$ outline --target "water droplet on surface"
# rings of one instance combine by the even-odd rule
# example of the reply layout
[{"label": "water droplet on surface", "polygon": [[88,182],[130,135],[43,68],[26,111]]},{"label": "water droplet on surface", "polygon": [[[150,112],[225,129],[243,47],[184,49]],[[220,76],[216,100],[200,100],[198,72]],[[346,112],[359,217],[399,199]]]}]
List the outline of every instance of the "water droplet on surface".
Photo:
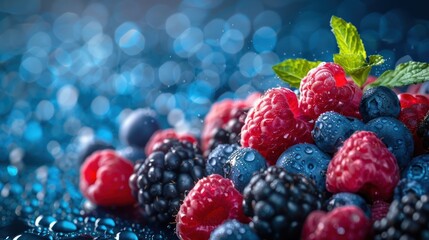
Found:
[{"label": "water droplet on surface", "polygon": [[62,232],[67,233],[72,232],[77,230],[77,226],[73,223],[69,221],[63,220],[59,221],[55,221],[50,224],[49,228],[51,231],[58,232]]},{"label": "water droplet on surface", "polygon": [[35,226],[40,227],[49,227],[49,225],[53,222],[57,220],[54,217],[50,216],[45,216],[41,215],[37,217],[35,221]]},{"label": "water droplet on surface", "polygon": [[115,237],[116,240],[138,240],[138,237],[135,233],[131,231],[120,231],[122,232],[118,232]]}]

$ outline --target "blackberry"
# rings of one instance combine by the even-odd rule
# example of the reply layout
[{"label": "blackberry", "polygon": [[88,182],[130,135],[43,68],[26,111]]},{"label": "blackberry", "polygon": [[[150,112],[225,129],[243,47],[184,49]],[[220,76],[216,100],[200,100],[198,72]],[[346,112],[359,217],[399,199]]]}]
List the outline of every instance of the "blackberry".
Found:
[{"label": "blackberry", "polygon": [[428,149],[429,151],[429,111],[428,113],[423,120],[419,125],[417,129],[417,136],[422,140],[423,146],[427,152]]},{"label": "blackberry", "polygon": [[253,219],[250,225],[258,234],[263,239],[299,239],[304,222],[307,216],[313,211],[321,208],[321,195],[313,182],[301,175],[288,172],[283,168],[275,166],[270,166],[265,170],[261,170],[253,176],[250,182],[243,191],[243,209],[245,214]]},{"label": "blackberry", "polygon": [[375,222],[373,226],[375,235],[374,240],[393,239],[405,239],[409,240],[418,239],[429,239],[429,196],[427,195],[418,196],[414,194],[407,194],[399,200],[394,200],[389,208],[389,210],[386,217]]},{"label": "blackberry", "polygon": [[246,108],[244,109],[234,109],[234,113],[232,114],[232,118],[222,127],[216,128],[212,131],[215,132],[212,134],[213,138],[209,142],[209,146],[208,151],[206,155],[220,144],[235,144],[240,145],[240,136],[241,128],[243,127],[245,119],[250,108]]},{"label": "blackberry", "polygon": [[205,161],[197,145],[186,141],[180,141],[176,139],[165,139],[144,161],[136,164],[133,175],[130,178],[130,186],[134,195],[138,200],[139,204],[143,211],[143,217],[150,223],[158,223],[165,224],[173,221],[186,194],[194,185],[197,181],[205,176]]}]

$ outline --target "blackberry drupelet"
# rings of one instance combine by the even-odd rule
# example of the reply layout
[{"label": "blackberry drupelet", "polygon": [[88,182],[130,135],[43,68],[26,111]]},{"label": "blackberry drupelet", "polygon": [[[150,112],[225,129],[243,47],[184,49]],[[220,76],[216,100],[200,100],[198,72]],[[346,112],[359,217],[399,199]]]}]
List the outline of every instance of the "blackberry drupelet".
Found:
[{"label": "blackberry drupelet", "polygon": [[429,196],[427,195],[418,196],[414,194],[409,194],[398,200],[393,200],[386,217],[375,222],[373,226],[375,235],[374,240],[395,239],[405,239],[409,240],[418,239],[429,239]]},{"label": "blackberry drupelet", "polygon": [[313,182],[301,175],[290,173],[281,167],[273,166],[269,166],[266,170],[262,170],[253,176],[250,182],[244,190],[243,195],[244,199],[243,206],[244,213],[252,218],[250,225],[258,234],[263,239],[299,239],[304,222],[307,216],[313,211],[321,208],[321,195]]},{"label": "blackberry drupelet", "polygon": [[[236,144],[240,145],[240,135],[241,129],[244,124],[245,119],[249,110],[249,107],[244,109],[234,109],[233,117],[222,127],[217,128],[212,131],[214,131],[213,138],[209,142],[209,146],[208,151],[210,152],[220,144]],[[209,153],[205,154],[208,155]]]},{"label": "blackberry drupelet", "polygon": [[177,213],[184,198],[187,193],[194,185],[197,181],[205,176],[205,161],[197,145],[186,141],[180,141],[176,139],[165,139],[145,160],[136,164],[133,175],[130,178],[130,186],[134,195],[137,199],[142,210],[143,217],[150,223],[159,223],[166,224],[174,221],[174,217]]}]

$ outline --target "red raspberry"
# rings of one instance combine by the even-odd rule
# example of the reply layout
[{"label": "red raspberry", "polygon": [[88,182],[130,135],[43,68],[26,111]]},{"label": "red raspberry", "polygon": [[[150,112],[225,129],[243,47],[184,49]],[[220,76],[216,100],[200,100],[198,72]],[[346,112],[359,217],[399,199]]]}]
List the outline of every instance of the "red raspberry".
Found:
[{"label": "red raspberry", "polygon": [[115,150],[103,150],[95,152],[87,158],[81,167],[80,172],[80,189],[84,196],[92,202],[101,206],[120,206],[133,204],[135,201],[128,183],[129,179],[133,172],[133,164],[127,159],[123,158],[114,151]]},{"label": "red raspberry", "polygon": [[300,87],[300,97],[299,106],[305,115],[307,115],[314,120],[321,114],[328,111],[334,111],[347,116],[360,118],[359,110],[359,106],[362,96],[362,91],[352,80],[348,80],[342,67],[334,63],[321,63],[319,66],[309,71],[306,77],[302,79]]},{"label": "red raspberry", "polygon": [[399,97],[401,108],[400,116],[397,118],[409,129],[413,136],[415,153],[417,155],[421,154],[425,152],[422,141],[417,134],[417,130],[418,126],[423,120],[429,110],[429,96],[416,94],[402,93],[397,96]]},{"label": "red raspberry", "polygon": [[390,205],[388,202],[378,200],[374,202],[371,207],[371,221],[374,222],[383,218],[387,215]]},{"label": "red raspberry", "polygon": [[199,140],[193,135],[186,133],[178,133],[173,129],[162,129],[164,130],[159,130],[154,133],[149,140],[145,148],[145,152],[148,157],[153,151],[156,147],[157,145],[161,144],[164,140],[165,139],[177,139],[180,141],[187,141],[191,143],[195,143]]},{"label": "red raspberry", "polygon": [[232,181],[216,174],[213,174],[198,181],[185,198],[176,217],[176,231],[178,236],[183,240],[190,239],[209,239],[211,232],[218,226],[222,224],[225,220],[232,219],[236,219],[243,223],[247,223],[251,220],[244,215],[242,207],[243,197],[234,187]]},{"label": "red raspberry", "polygon": [[362,240],[367,239],[370,235],[371,223],[360,208],[352,205],[335,208],[330,212],[326,213],[322,211],[313,211],[307,218],[302,233],[302,240],[328,240],[332,239],[343,240]]},{"label": "red raspberry", "polygon": [[328,165],[326,181],[327,190],[333,193],[344,192],[348,192],[359,193],[373,201],[378,200],[388,201],[392,198],[394,189],[398,182],[400,177],[399,170],[396,159],[379,138],[373,132],[365,131],[358,131],[353,134],[344,142],[342,147],[336,153]]},{"label": "red raspberry", "polygon": [[215,129],[220,128],[224,128],[229,121],[233,118],[235,113],[241,110],[247,109],[253,106],[254,102],[260,97],[260,93],[253,93],[244,100],[240,100],[226,99],[219,102],[213,104],[210,110],[206,116],[204,120],[204,124],[202,134],[201,136],[202,140],[201,147],[206,156],[209,151],[209,141],[213,138],[215,133]]},{"label": "red raspberry", "polygon": [[291,90],[287,88],[274,88],[267,91],[259,100],[252,109],[250,109],[241,132],[241,145],[244,147],[250,147],[258,151],[267,161],[270,165],[274,165],[281,153],[289,147],[298,143],[312,142],[311,131],[312,127],[301,113],[298,107],[298,100],[296,94]]}]

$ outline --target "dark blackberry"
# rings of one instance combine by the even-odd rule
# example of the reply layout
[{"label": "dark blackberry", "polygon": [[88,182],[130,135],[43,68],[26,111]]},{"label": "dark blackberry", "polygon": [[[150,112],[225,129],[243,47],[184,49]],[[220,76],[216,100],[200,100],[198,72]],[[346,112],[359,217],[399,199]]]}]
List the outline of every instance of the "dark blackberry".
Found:
[{"label": "dark blackberry", "polygon": [[250,225],[258,234],[262,239],[299,239],[304,222],[307,216],[313,211],[321,208],[321,195],[313,182],[301,175],[288,172],[283,168],[275,166],[269,166],[266,170],[262,170],[253,176],[250,182],[243,191],[243,209],[245,214],[253,219]]},{"label": "dark blackberry", "polygon": [[405,239],[409,240],[418,239],[429,239],[429,196],[427,195],[418,196],[414,194],[409,194],[398,200],[394,200],[389,208],[389,210],[386,217],[375,222],[373,226],[375,235],[374,240],[395,239]]},{"label": "dark blackberry", "polygon": [[424,150],[429,150],[429,111],[428,113],[423,120],[419,125],[417,131],[417,136],[422,140],[423,146],[426,149]]},{"label": "dark blackberry", "polygon": [[188,191],[192,188],[197,181],[205,176],[205,161],[201,154],[201,152],[197,145],[186,141],[180,141],[176,139],[165,139],[144,161],[137,163],[134,170],[134,174],[130,178],[130,186],[134,195],[138,200],[139,204],[143,211],[143,217],[150,223],[167,223],[172,222],[179,209],[180,205]]},{"label": "dark blackberry", "polygon": [[234,109],[233,117],[222,127],[214,129],[212,134],[213,138],[209,142],[209,151],[206,155],[220,144],[235,144],[240,145],[240,136],[241,128],[243,127],[245,119],[250,108],[245,109]]}]

